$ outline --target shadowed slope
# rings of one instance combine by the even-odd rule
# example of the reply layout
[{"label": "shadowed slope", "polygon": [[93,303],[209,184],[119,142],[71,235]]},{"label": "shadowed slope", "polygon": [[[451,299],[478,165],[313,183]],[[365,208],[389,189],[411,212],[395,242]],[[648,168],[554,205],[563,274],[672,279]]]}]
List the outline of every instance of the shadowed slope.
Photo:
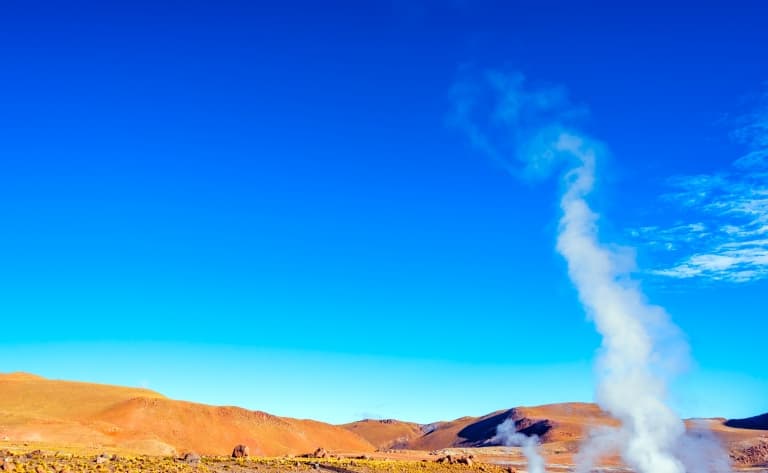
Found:
[{"label": "shadowed slope", "polygon": [[514,420],[518,431],[527,435],[537,435],[545,442],[562,442],[581,438],[585,429],[591,426],[616,424],[615,420],[611,419],[594,404],[578,403],[565,403],[533,407],[523,407],[495,412],[481,417],[465,417],[451,421],[432,424],[432,431],[408,443],[408,448],[424,450],[432,450],[453,447],[474,447],[495,445],[493,438],[499,425],[508,419]]},{"label": "shadowed slope", "polygon": [[768,430],[768,413],[744,419],[731,419],[724,422],[724,425],[734,428],[757,430]]}]

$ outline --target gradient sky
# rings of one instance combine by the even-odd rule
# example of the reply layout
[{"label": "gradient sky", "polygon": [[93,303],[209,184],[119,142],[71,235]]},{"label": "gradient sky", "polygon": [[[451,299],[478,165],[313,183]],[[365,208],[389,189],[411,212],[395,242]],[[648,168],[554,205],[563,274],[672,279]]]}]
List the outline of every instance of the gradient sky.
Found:
[{"label": "gradient sky", "polygon": [[360,2],[110,2],[6,1],[0,14],[0,371],[28,371],[54,378],[146,386],[175,398],[264,410],[276,414],[343,422],[363,417],[391,417],[427,422],[528,404],[592,399],[592,362],[600,340],[583,311],[555,248],[558,180],[533,182],[514,176],[479,152],[452,122],[452,89],[470,71],[519,71],[534,83],[559,84],[590,113],[585,126],[610,149],[611,160],[602,164],[593,205],[601,215],[602,240],[636,248],[637,274],[650,301],[663,306],[686,334],[695,362],[673,386],[671,401],[682,415],[740,417],[768,411],[768,368],[764,362],[768,287],[768,7],[765,2],[709,2],[696,6],[622,2],[410,1]]}]

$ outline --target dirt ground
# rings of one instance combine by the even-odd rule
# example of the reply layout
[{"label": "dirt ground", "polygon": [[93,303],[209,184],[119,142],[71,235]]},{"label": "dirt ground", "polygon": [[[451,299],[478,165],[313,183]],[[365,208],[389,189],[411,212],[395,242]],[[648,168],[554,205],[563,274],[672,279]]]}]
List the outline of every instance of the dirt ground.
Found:
[{"label": "dirt ground", "polygon": [[[186,460],[176,457],[130,455],[122,452],[81,449],[76,451],[39,444],[9,445],[0,445],[0,473],[238,473],[474,473],[523,473],[527,471],[526,462],[519,449],[498,448],[482,449],[450,449],[434,452],[392,450],[361,455],[350,454],[335,454],[326,458],[280,457],[251,457],[235,459],[227,457],[202,457],[198,459]],[[572,465],[551,463],[547,464],[547,472],[572,472]],[[597,468],[596,472],[627,473],[628,469],[613,464]],[[452,464],[435,461],[449,455],[453,458],[471,458],[470,464]],[[768,473],[768,469],[752,468],[738,471],[752,473]]]}]

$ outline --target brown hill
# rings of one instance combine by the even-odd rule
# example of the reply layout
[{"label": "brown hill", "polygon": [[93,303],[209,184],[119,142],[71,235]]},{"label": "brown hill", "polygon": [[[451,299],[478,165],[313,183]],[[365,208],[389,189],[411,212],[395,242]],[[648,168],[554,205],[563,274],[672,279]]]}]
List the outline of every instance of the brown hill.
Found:
[{"label": "brown hill", "polygon": [[414,423],[401,421],[392,419],[379,420],[369,419],[365,419],[354,423],[345,424],[341,426],[355,433],[372,444],[378,449],[400,449],[407,448],[410,442],[419,437],[424,435],[426,426]]},{"label": "brown hill", "polygon": [[[391,420],[385,421],[363,421],[344,425],[379,447],[426,451],[499,446],[495,438],[499,425],[508,420],[514,422],[516,431],[529,435],[538,435],[543,443],[542,452],[551,464],[572,464],[573,457],[586,433],[591,427],[606,425],[616,425],[617,421],[608,416],[596,404],[580,403],[565,403],[530,407],[523,407],[499,411],[480,417],[464,417],[452,421],[421,425]],[[712,419],[691,419],[686,421],[687,429],[695,435],[708,435],[704,432],[712,432],[728,449],[735,464],[742,467],[768,465],[768,437],[765,433],[751,430],[763,416],[758,416],[742,424],[748,428],[736,428],[722,418]],[[618,457],[613,456],[605,459],[605,465],[619,465],[620,461]],[[487,455],[497,449],[481,449]],[[422,434],[418,436],[415,427],[420,427]],[[407,440],[403,432],[409,433],[411,437]]]},{"label": "brown hill", "polygon": [[587,427],[598,425],[615,424],[614,420],[610,418],[594,404],[580,403],[566,403],[532,407],[523,407],[499,411],[480,417],[464,417],[451,421],[422,425],[392,420],[382,421],[367,420],[344,425],[379,448],[399,448],[415,450],[434,450],[458,447],[464,448],[490,446],[497,444],[493,440],[499,425],[509,419],[515,422],[516,430],[528,435],[536,434],[546,443],[579,440]]},{"label": "brown hill", "polygon": [[732,419],[725,421],[725,425],[729,427],[745,429],[758,430],[768,430],[768,413],[744,419]]},{"label": "brown hill", "polygon": [[333,450],[365,452],[375,449],[370,443],[349,430],[316,421],[283,418],[235,407],[221,407],[171,400],[151,390],[86,383],[49,380],[33,375],[14,373],[0,376],[0,438],[17,441],[33,441],[67,445],[94,447],[108,446],[136,453],[169,454],[175,451],[194,450],[202,454],[228,454],[236,443],[246,443],[254,454],[273,455],[306,453],[320,446]]},{"label": "brown hill", "polygon": [[[95,449],[107,448],[124,452],[165,455],[186,450],[213,455],[228,454],[235,444],[246,443],[255,455],[275,455],[308,453],[321,445],[331,451],[364,453],[379,449],[403,449],[403,455],[449,448],[491,447],[477,450],[482,455],[496,455],[495,451],[509,452],[507,449],[494,449],[496,430],[506,420],[513,422],[517,431],[542,437],[542,453],[552,464],[570,464],[581,440],[589,427],[617,423],[593,404],[570,403],[518,408],[499,411],[480,417],[465,417],[451,421],[423,425],[393,420],[369,420],[338,426],[313,421],[278,417],[262,412],[233,407],[220,407],[173,400],[151,390],[75,382],[56,381],[22,373],[0,375],[0,444],[36,442],[56,446]],[[764,426],[765,415],[736,422],[719,419],[688,420],[689,430],[704,429],[713,432],[730,450],[732,459],[740,466],[768,465],[768,431],[752,430]]]}]

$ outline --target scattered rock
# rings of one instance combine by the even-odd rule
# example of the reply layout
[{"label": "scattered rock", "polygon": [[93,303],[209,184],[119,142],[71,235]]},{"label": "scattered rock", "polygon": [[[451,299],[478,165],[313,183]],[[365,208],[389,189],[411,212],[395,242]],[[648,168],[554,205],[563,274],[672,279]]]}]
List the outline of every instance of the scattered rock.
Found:
[{"label": "scattered rock", "polygon": [[232,458],[239,458],[248,457],[249,455],[249,450],[248,446],[242,444],[238,444],[240,445],[235,446],[232,453]]},{"label": "scattered rock", "polygon": [[35,473],[49,473],[49,471],[42,465],[37,465],[35,468]]},{"label": "scattered rock", "polygon": [[95,460],[96,464],[104,464],[111,461],[112,458],[113,457],[106,453],[102,453],[97,456]]},{"label": "scattered rock", "polygon": [[324,448],[320,447],[321,448],[316,449],[312,456],[316,458],[324,459],[329,457],[329,453]]},{"label": "scattered rock", "polygon": [[41,450],[37,449],[27,453],[26,456],[28,458],[38,458],[43,456],[43,452]]},{"label": "scattered rock", "polygon": [[460,464],[468,466],[472,466],[474,463],[474,456],[452,456],[450,454],[439,458],[434,462],[444,464]]},{"label": "scattered rock", "polygon": [[762,439],[739,442],[736,447],[731,450],[730,455],[731,459],[739,466],[751,466],[755,467],[768,465],[768,440]]},{"label": "scattered rock", "polygon": [[180,458],[179,457],[180,460],[189,464],[196,465],[200,463],[201,459],[200,455],[195,452],[187,452],[183,454],[182,454]]},{"label": "scattered rock", "polygon": [[9,472],[14,471],[15,469],[15,465],[12,458],[8,457],[7,457],[2,460],[0,460],[0,471]]}]

